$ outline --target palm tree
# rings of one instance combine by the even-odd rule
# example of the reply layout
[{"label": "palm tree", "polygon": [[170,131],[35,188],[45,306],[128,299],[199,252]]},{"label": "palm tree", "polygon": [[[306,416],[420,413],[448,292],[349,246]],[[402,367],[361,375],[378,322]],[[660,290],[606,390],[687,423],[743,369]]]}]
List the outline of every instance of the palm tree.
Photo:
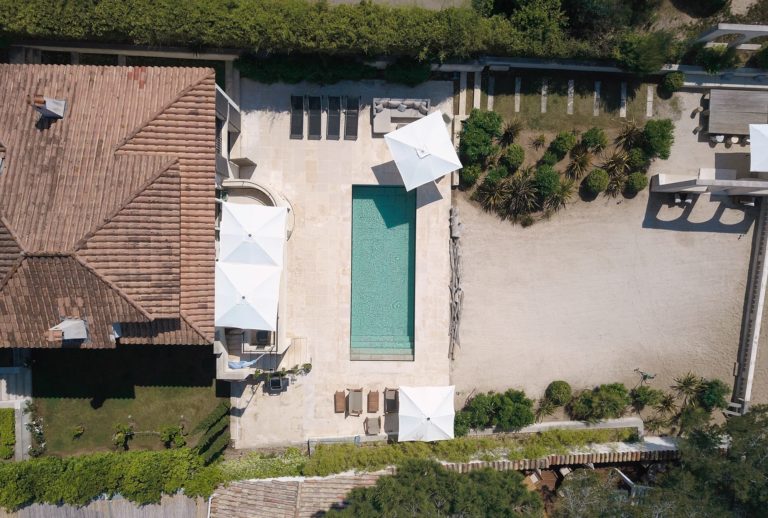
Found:
[{"label": "palm tree", "polygon": [[698,392],[702,381],[699,377],[690,372],[681,377],[674,378],[674,384],[672,387],[676,392],[678,396],[684,398],[681,407],[687,406],[693,399]]},{"label": "palm tree", "polygon": [[667,416],[675,413],[677,409],[676,398],[673,394],[667,392],[661,399],[657,405],[655,405],[655,409],[659,414],[663,416]]},{"label": "palm tree", "polygon": [[618,135],[615,139],[615,143],[627,152],[641,143],[643,136],[643,131],[633,119],[623,123],[622,127]]},{"label": "palm tree", "polygon": [[590,152],[581,146],[578,146],[578,148],[574,148],[571,153],[572,161],[567,166],[564,173],[570,178],[576,180],[580,179],[586,173],[590,170],[592,162],[592,156]]},{"label": "palm tree", "polygon": [[608,156],[602,167],[608,174],[609,178],[609,183],[606,192],[609,196],[615,197],[623,191],[629,172],[629,168],[628,154],[624,151],[619,149],[614,151],[611,155]]},{"label": "palm tree", "polygon": [[537,199],[537,193],[534,183],[533,168],[529,167],[517,170],[508,180],[509,194],[505,211],[507,216],[512,218],[532,212],[536,209]]},{"label": "palm tree", "polygon": [[513,143],[517,138],[524,128],[524,122],[518,119],[513,119],[505,124],[501,137],[499,138],[499,142],[501,146],[506,147]]},{"label": "palm tree", "polygon": [[497,212],[505,207],[510,196],[510,187],[507,178],[496,182],[484,181],[477,189],[475,193],[476,198],[486,212]]},{"label": "palm tree", "polygon": [[547,211],[556,212],[565,207],[572,196],[574,191],[575,181],[571,179],[561,179],[557,189],[546,199],[544,203]]}]

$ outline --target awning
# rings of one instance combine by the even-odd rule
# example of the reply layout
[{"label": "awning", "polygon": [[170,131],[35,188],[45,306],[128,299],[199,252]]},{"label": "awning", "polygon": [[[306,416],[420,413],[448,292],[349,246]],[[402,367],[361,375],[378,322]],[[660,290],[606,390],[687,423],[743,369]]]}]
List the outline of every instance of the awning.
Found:
[{"label": "awning", "polygon": [[217,262],[215,272],[215,326],[220,327],[272,331],[276,331],[281,268],[273,266],[260,266],[236,263]]},{"label": "awning", "polygon": [[409,191],[419,186],[435,180],[462,167],[440,111],[436,111],[429,115],[385,135],[385,139],[402,178],[405,188]]},{"label": "awning", "polygon": [[215,326],[254,330],[276,331],[277,317],[286,228],[287,208],[223,202],[219,244],[219,253],[215,273]]},{"label": "awning", "polygon": [[400,386],[399,391],[399,422],[398,441],[433,441],[450,439],[454,438],[454,386],[426,387],[412,387]]},{"label": "awning", "polygon": [[753,172],[768,172],[768,124],[749,124],[750,138],[750,170]]},{"label": "awning", "polygon": [[220,244],[219,261],[243,263],[250,264],[283,266],[283,249],[286,238],[286,229],[287,209],[283,207],[272,207],[259,205],[224,202],[222,206],[222,214],[220,230]]}]

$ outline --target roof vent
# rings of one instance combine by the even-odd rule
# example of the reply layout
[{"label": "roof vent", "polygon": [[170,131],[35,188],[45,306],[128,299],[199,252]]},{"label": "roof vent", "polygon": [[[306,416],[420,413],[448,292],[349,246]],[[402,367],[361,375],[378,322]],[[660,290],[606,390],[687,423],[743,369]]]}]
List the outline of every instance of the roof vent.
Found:
[{"label": "roof vent", "polygon": [[87,325],[83,319],[64,318],[61,323],[49,329],[48,335],[49,341],[57,341],[61,340],[68,341],[85,341],[88,337]]},{"label": "roof vent", "polygon": [[63,119],[66,106],[66,100],[55,99],[42,96],[43,95],[36,95],[34,96],[28,96],[28,103],[41,114],[41,117],[48,119]]}]

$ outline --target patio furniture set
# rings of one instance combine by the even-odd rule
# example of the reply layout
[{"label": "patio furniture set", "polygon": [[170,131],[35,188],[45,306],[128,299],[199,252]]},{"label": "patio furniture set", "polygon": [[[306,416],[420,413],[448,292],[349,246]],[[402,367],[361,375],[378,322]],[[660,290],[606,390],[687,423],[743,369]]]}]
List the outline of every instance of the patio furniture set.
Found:
[{"label": "patio furniture set", "polygon": [[[709,107],[706,111],[703,107],[697,108],[696,112],[709,117],[707,130],[712,144],[737,144],[750,145],[749,130],[749,124],[768,124],[768,91],[759,91],[712,89],[709,95]],[[703,125],[696,129],[704,129]]]},{"label": "patio furniture set", "polygon": [[430,99],[404,99],[382,98],[374,98],[372,105],[372,122],[374,134],[385,134],[413,121],[429,115],[430,105]]},{"label": "patio furniture set", "polygon": [[[350,388],[345,391],[344,390],[336,391],[334,395],[334,409],[335,413],[343,413],[348,416],[353,416],[360,417],[363,413],[363,388]],[[398,390],[387,388],[384,391],[384,414],[396,413],[398,410]],[[381,431],[381,416],[374,417],[366,417],[363,424],[366,435],[378,435]],[[366,408],[368,414],[375,414],[379,412],[380,393],[378,390],[370,390],[367,395]]]},{"label": "patio furniture set", "polygon": [[344,140],[357,140],[360,103],[360,97],[348,96],[291,96],[290,139],[303,139],[305,135],[304,125],[305,115],[307,115],[308,125],[308,140],[320,140],[322,136],[322,113],[326,111],[326,140],[340,140],[342,115],[344,119]]}]

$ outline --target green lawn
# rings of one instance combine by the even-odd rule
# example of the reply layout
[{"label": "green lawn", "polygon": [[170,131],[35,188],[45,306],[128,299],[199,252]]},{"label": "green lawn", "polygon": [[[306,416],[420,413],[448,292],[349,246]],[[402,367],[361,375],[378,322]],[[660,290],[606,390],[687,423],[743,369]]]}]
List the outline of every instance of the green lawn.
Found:
[{"label": "green lawn", "polygon": [[[133,424],[135,431],[159,431],[163,426],[184,424],[186,430],[190,430],[229,395],[224,393],[217,394],[214,358],[210,347],[182,346],[128,346],[106,351],[71,350],[37,350],[33,352],[33,396],[43,419],[48,453],[64,455],[112,449],[111,438],[116,424]],[[139,435],[129,442],[129,449],[162,449],[162,444],[156,435]],[[86,429],[80,438],[73,440],[73,429],[80,424]]]}]

